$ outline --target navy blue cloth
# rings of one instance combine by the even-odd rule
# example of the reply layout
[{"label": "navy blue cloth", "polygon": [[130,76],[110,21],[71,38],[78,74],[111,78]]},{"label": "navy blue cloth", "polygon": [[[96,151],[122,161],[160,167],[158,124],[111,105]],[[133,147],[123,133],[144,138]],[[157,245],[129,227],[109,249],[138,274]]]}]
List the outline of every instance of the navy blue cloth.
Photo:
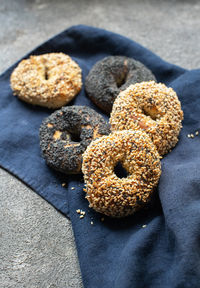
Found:
[{"label": "navy blue cloth", "polygon": [[[71,219],[77,247],[84,286],[88,288],[158,288],[184,288],[189,287],[200,288],[200,163],[200,135],[192,139],[187,137],[188,134],[193,133],[200,128],[200,70],[189,71],[168,63],[133,41],[122,36],[100,29],[79,25],[66,30],[29,53],[25,58],[32,54],[38,54],[61,51],[70,55],[81,66],[83,73],[83,82],[90,69],[97,60],[109,55],[124,55],[135,58],[145,64],[155,75],[158,81],[174,88],[181,102],[184,113],[183,128],[180,135],[180,140],[176,147],[162,161],[162,174],[157,191],[157,195],[150,208],[125,219],[111,219],[106,217],[101,221],[102,216],[88,208],[88,204],[83,191],[83,181],[82,176],[66,176],[54,171],[46,165],[40,153],[38,130],[42,120],[53,111],[47,109],[31,106],[14,97],[10,88],[9,81],[10,75],[17,63],[7,70],[0,78],[0,165],[23,181],[60,211]],[[87,105],[101,113],[86,96],[83,88],[81,92],[70,105]],[[87,213],[81,220],[75,210],[82,209]],[[67,183],[66,187],[61,187],[63,182]]]}]

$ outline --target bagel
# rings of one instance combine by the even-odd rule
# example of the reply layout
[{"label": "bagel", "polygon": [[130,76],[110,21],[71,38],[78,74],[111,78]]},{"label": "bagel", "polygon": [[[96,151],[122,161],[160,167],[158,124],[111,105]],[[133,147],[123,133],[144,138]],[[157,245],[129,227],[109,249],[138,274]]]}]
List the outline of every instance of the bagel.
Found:
[{"label": "bagel", "polygon": [[77,63],[76,63],[67,55],[63,53],[49,53],[37,56],[31,56],[27,59],[21,61],[11,74],[10,83],[15,96],[16,95],[22,100],[30,104],[42,106],[50,108],[59,108],[65,105],[73,99],[80,90],[82,85],[81,74],[81,70]]},{"label": "bagel", "polygon": [[45,159],[48,165],[56,170],[66,174],[74,174],[81,173],[81,167],[82,155],[86,148],[92,140],[103,135],[106,135],[110,133],[109,124],[105,121],[103,117],[93,110],[85,106],[67,106],[58,110],[53,113],[43,121],[40,127],[40,144],[42,155]]},{"label": "bagel", "polygon": [[143,81],[156,80],[154,76],[151,71],[140,62],[128,57],[122,56],[110,56],[99,61],[93,66],[85,80],[85,89],[88,96],[97,106],[107,113],[111,113],[113,103],[118,94],[132,84]]},{"label": "bagel", "polygon": [[[83,158],[82,170],[84,175],[86,197],[89,202],[89,206],[99,212],[112,217],[122,217],[130,215],[139,210],[149,202],[152,197],[155,188],[159,180],[161,173],[161,168],[160,157],[156,149],[148,135],[142,131],[117,131],[107,136],[103,136],[91,142],[84,153]],[[128,173],[127,177],[118,177],[115,172],[115,166],[120,162],[122,166]]]},{"label": "bagel", "polygon": [[183,120],[183,113],[180,102],[175,91],[171,88],[166,87],[163,83],[156,83],[152,81],[134,84],[130,86],[126,90],[121,92],[115,100],[110,118],[111,129],[112,131],[121,130],[139,130],[141,129],[147,133],[148,133],[156,147],[160,155],[163,155],[169,152],[178,142],[178,136],[182,127],[181,121]]}]

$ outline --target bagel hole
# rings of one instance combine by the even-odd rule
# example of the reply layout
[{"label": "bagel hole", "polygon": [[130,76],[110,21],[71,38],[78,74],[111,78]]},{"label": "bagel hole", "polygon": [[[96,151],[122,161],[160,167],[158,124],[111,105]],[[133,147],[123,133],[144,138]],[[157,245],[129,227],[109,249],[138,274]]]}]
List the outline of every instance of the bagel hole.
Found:
[{"label": "bagel hole", "polygon": [[81,141],[80,134],[81,133],[71,133],[71,141],[74,142],[79,143]]},{"label": "bagel hole", "polygon": [[48,69],[45,65],[45,69],[44,76],[45,80],[48,80],[49,79],[48,70]]},{"label": "bagel hole", "polygon": [[125,178],[129,175],[128,174],[126,170],[119,161],[115,166],[114,169],[114,173],[115,173],[117,177],[121,179],[121,178]]},{"label": "bagel hole", "polygon": [[116,84],[117,84],[117,88],[119,88],[125,84],[126,82],[127,75],[124,73],[121,78],[117,79]]},{"label": "bagel hole", "polygon": [[160,116],[158,109],[154,106],[150,108],[144,107],[142,109],[143,114],[147,116],[150,116],[154,121],[160,118],[161,114]]}]

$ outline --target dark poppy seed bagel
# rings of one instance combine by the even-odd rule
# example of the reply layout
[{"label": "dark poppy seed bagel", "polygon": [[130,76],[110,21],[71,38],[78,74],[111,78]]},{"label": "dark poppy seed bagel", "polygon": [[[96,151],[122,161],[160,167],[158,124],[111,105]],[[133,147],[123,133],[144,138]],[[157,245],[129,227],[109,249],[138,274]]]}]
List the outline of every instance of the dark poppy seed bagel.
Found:
[{"label": "dark poppy seed bagel", "polygon": [[111,129],[112,131],[128,129],[136,130],[141,129],[148,133],[160,154],[163,155],[169,152],[178,142],[178,136],[182,127],[181,121],[183,120],[183,113],[180,102],[175,91],[171,88],[166,87],[163,83],[156,83],[153,81],[148,82],[143,82],[132,85],[124,91],[121,92],[114,102],[113,108],[110,119]]},{"label": "dark poppy seed bagel", "polygon": [[30,58],[22,60],[14,70],[11,76],[11,87],[15,95],[16,95],[22,100],[31,104],[52,108],[59,108],[65,105],[74,98],[81,88],[82,84],[81,70],[77,63],[72,60],[69,56],[63,53],[49,53],[36,56],[30,56]]},{"label": "dark poppy seed bagel", "polygon": [[88,107],[82,106],[68,106],[56,111],[44,120],[40,128],[40,145],[43,157],[44,157],[48,165],[57,170],[67,174],[74,174],[81,173],[81,167],[82,155],[86,148],[92,140],[103,135],[109,135],[109,124],[105,121],[103,117],[93,110]]},{"label": "dark poppy seed bagel", "polygon": [[156,80],[154,76],[151,71],[140,62],[128,57],[122,56],[110,56],[99,61],[93,66],[85,80],[85,89],[89,97],[96,105],[107,113],[111,113],[113,103],[115,99],[120,92],[124,90],[131,85],[139,82],[152,80]]},{"label": "dark poppy seed bagel", "polygon": [[[128,131],[124,130],[115,132],[107,136],[104,136],[91,142],[87,148],[83,155],[83,160],[82,169],[86,186],[86,197],[89,202],[89,206],[96,210],[98,212],[114,217],[122,217],[130,215],[139,210],[149,202],[152,197],[155,188],[159,180],[161,173],[161,168],[160,157],[156,149],[148,135],[142,131]],[[127,177],[119,178],[115,173],[115,166],[120,162],[122,166],[128,173]]]}]

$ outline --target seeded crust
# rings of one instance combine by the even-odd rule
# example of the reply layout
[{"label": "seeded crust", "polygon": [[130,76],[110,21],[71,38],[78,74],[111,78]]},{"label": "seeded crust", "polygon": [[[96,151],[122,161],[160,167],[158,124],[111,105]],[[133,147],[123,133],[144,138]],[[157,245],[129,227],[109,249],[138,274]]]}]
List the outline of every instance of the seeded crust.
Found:
[{"label": "seeded crust", "polygon": [[113,103],[115,99],[120,92],[124,90],[131,85],[139,82],[152,80],[156,80],[154,76],[151,71],[140,62],[128,57],[122,56],[110,56],[99,61],[93,66],[85,80],[85,87],[87,94],[92,101],[100,108],[107,113],[111,113]]},{"label": "seeded crust", "polygon": [[86,148],[92,140],[103,135],[108,135],[110,131],[108,123],[103,118],[103,117],[93,110],[84,106],[66,106],[61,109],[56,111],[43,121],[40,128],[40,145],[43,157],[44,157],[48,165],[58,171],[60,171],[66,174],[74,174],[81,173],[81,167],[82,155]]},{"label": "seeded crust", "polygon": [[81,70],[77,63],[74,62],[68,55],[61,53],[50,53],[37,56],[30,56],[30,58],[21,61],[12,73],[10,81],[11,83],[11,87],[15,95],[16,95],[22,100],[31,104],[36,105],[42,106],[50,108],[57,108],[61,107],[66,104],[73,99],[80,90],[82,85],[81,74]]},{"label": "seeded crust", "polygon": [[160,155],[163,155],[169,152],[178,142],[178,136],[182,127],[181,121],[183,120],[183,112],[181,109],[181,105],[176,93],[172,88],[168,88],[163,84],[152,81],[144,82],[132,85],[124,91],[119,94],[114,103],[110,119],[111,129],[112,131],[128,129],[137,130],[142,130],[148,133],[156,147]]},{"label": "seeded crust", "polygon": [[[89,202],[89,206],[96,210],[96,211],[112,217],[122,217],[130,215],[139,210],[150,201],[161,174],[161,168],[160,157],[155,147],[147,134],[142,131],[128,131],[127,130],[114,132],[108,136],[104,136],[90,143],[83,155],[83,159],[82,170],[84,174],[84,179],[86,186],[86,197]],[[114,168],[119,161],[128,173],[127,178],[118,178],[114,172]]]}]

